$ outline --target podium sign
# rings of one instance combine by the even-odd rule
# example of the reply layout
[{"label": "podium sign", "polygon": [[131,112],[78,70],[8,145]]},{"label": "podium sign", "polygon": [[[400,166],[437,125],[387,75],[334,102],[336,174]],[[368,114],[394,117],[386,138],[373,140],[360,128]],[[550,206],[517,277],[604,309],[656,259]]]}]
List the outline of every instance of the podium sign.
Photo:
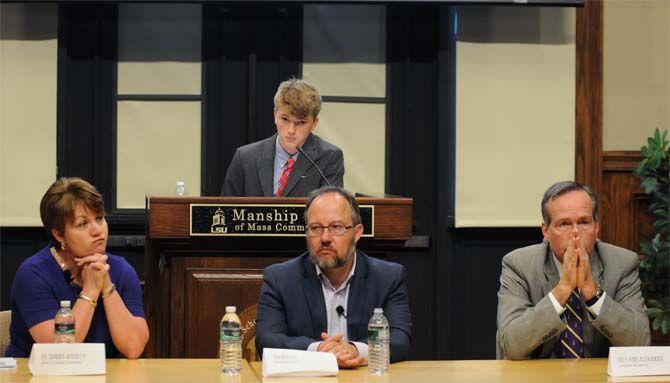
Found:
[{"label": "podium sign", "polygon": [[[246,236],[305,237],[304,209],[305,205],[299,204],[190,204],[190,236]],[[363,237],[374,237],[374,205],[363,205],[359,207],[361,215],[361,221],[364,227]]]}]

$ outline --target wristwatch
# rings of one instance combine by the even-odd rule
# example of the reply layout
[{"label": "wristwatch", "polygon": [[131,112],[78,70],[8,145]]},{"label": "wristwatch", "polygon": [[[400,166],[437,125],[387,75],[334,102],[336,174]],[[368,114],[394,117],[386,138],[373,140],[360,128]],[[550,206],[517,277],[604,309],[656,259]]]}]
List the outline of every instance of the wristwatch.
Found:
[{"label": "wristwatch", "polygon": [[115,284],[112,283],[110,288],[105,292],[104,291],[101,295],[102,299],[107,298],[113,294],[116,290]]},{"label": "wristwatch", "polygon": [[592,306],[601,298],[604,292],[600,286],[601,285],[598,285],[596,293],[593,297],[588,300],[585,301],[587,307],[591,307]]}]

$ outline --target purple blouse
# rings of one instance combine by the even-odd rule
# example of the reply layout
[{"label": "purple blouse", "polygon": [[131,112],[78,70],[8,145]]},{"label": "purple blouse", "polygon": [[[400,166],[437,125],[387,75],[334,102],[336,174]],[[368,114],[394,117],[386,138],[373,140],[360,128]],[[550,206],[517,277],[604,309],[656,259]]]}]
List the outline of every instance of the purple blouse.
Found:
[{"label": "purple blouse", "polygon": [[[16,273],[11,291],[11,315],[10,336],[11,340],[6,352],[7,357],[28,357],[34,341],[29,332],[30,328],[40,323],[54,318],[62,300],[70,300],[73,307],[82,288],[70,284],[60,267],[50,253],[50,248],[46,247],[23,262]],[[128,310],[133,316],[144,317],[141,288],[136,272],[123,257],[107,254],[110,267],[110,278]],[[119,353],[113,343],[102,302],[100,301],[95,309],[89,330],[84,342],[89,343],[105,343],[107,357],[116,357]]]}]

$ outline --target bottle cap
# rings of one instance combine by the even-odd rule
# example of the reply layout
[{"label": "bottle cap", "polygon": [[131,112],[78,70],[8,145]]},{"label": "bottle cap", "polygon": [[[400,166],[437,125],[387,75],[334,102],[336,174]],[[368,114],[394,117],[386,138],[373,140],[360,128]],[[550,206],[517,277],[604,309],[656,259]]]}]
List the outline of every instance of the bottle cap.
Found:
[{"label": "bottle cap", "polygon": [[236,306],[226,306],[226,313],[236,313]]},{"label": "bottle cap", "polygon": [[379,314],[383,313],[383,308],[374,308],[374,312],[375,314]]},{"label": "bottle cap", "polygon": [[70,302],[69,300],[62,300],[64,301],[60,301],[60,304],[61,308],[69,308],[71,303]]}]

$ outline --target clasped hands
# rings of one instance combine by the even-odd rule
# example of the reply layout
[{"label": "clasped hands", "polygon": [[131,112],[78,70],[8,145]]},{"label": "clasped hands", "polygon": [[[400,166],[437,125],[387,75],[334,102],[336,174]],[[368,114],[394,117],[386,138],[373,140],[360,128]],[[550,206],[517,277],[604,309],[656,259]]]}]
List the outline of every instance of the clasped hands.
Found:
[{"label": "clasped hands", "polygon": [[589,259],[589,255],[580,236],[576,235],[569,239],[568,246],[563,255],[563,259],[562,263],[563,273],[559,282],[552,291],[554,296],[562,306],[564,306],[575,288],[579,288],[586,301],[596,295],[598,287],[594,281],[590,267]]},{"label": "clasped hands", "polygon": [[108,255],[96,253],[85,257],[75,258],[75,262],[81,271],[80,274],[82,288],[82,292],[93,293],[98,294],[109,289],[112,283],[109,274],[110,265],[107,263]]},{"label": "clasped hands", "polygon": [[323,340],[318,346],[317,351],[324,352],[328,352],[332,353],[336,356],[339,368],[354,368],[360,366],[365,362],[365,358],[359,355],[358,350],[353,344],[343,340],[343,334],[338,334],[330,335],[324,332],[321,336]]}]

